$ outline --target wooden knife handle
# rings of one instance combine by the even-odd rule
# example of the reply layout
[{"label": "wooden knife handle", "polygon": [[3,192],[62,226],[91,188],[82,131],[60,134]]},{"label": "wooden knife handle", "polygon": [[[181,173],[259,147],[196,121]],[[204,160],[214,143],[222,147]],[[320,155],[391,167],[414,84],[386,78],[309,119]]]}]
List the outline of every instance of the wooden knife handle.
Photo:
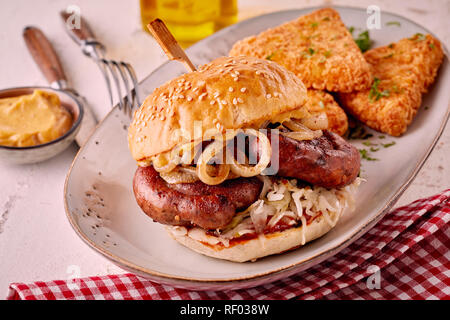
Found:
[{"label": "wooden knife handle", "polygon": [[66,81],[66,77],[58,57],[51,44],[41,30],[35,27],[29,26],[23,30],[23,37],[30,53],[47,80],[51,84],[60,81]]}]

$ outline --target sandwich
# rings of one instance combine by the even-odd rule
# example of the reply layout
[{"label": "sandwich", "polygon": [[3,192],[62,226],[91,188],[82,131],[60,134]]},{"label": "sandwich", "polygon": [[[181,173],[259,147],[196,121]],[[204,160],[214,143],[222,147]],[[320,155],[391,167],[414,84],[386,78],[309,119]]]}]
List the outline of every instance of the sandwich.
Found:
[{"label": "sandwich", "polygon": [[299,247],[325,234],[334,227],[345,209],[352,206],[354,194],[360,182],[359,177],[360,159],[358,150],[337,134],[329,131],[326,113],[308,110],[308,94],[301,80],[293,73],[272,61],[239,55],[238,57],[222,57],[202,66],[196,71],[179,76],[154,90],[135,113],[128,134],[129,149],[138,166],[133,179],[133,190],[137,203],[145,214],[158,223],[163,224],[171,237],[188,248],[211,257],[238,262],[252,261],[270,255],[282,253]]}]

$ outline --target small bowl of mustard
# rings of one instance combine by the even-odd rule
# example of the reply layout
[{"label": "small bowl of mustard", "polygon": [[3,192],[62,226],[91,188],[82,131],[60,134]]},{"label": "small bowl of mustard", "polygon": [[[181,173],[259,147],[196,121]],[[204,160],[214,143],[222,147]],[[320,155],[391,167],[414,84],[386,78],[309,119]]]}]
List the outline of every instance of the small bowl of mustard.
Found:
[{"label": "small bowl of mustard", "polygon": [[83,115],[83,108],[75,96],[68,92],[45,87],[20,87],[0,90],[0,162],[19,164],[26,164],[40,162],[55,156],[65,150],[74,140],[79,130]]}]

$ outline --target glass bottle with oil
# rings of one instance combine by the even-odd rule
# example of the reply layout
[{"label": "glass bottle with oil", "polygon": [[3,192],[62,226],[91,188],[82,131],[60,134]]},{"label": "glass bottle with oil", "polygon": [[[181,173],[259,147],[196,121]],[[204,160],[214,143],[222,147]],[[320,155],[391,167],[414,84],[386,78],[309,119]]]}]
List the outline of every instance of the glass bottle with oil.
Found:
[{"label": "glass bottle with oil", "polygon": [[140,0],[141,18],[143,29],[148,32],[146,25],[155,18],[159,18],[164,21],[177,40],[185,47],[197,41],[210,35],[216,31],[237,21],[237,0]]}]

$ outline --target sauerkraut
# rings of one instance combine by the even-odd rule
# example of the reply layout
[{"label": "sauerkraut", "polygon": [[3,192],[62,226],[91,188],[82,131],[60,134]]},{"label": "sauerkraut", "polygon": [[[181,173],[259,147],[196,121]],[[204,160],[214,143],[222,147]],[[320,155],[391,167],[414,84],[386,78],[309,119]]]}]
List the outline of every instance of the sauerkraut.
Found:
[{"label": "sauerkraut", "polygon": [[272,230],[281,222],[289,227],[302,226],[302,246],[305,242],[305,235],[307,228],[307,221],[321,214],[330,227],[334,227],[345,209],[354,210],[354,194],[362,179],[358,178],[351,184],[342,188],[330,189],[314,186],[297,187],[297,179],[270,178],[266,176],[259,176],[265,183],[259,199],[244,211],[236,214],[228,226],[221,230],[209,231],[197,227],[191,228],[179,227],[169,227],[176,233],[189,236],[193,239],[212,245],[222,244],[223,246],[228,247],[232,239],[237,239],[247,234],[258,236],[264,235],[268,230]]}]

